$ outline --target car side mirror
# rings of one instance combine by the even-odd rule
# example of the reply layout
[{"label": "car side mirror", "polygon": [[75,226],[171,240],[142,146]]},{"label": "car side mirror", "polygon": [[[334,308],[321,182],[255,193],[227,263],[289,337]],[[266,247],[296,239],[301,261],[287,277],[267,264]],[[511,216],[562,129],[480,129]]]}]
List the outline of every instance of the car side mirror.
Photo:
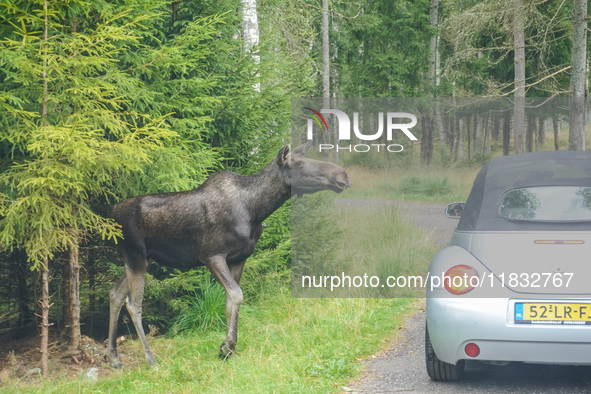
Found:
[{"label": "car side mirror", "polygon": [[461,216],[465,207],[465,202],[453,202],[455,203],[448,204],[445,208],[445,216],[450,218],[459,219]]}]

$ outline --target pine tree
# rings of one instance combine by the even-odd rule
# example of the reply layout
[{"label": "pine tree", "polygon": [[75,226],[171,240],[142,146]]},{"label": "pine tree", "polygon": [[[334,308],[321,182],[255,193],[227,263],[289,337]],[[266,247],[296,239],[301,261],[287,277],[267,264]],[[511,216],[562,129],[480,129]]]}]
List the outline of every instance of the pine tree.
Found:
[{"label": "pine tree", "polygon": [[[173,40],[166,46],[154,46],[152,33],[146,32],[145,26],[159,22],[158,9],[162,4],[143,3],[144,9],[131,12],[129,8],[100,2],[35,0],[24,4],[16,1],[3,5],[4,22],[1,26],[4,38],[0,42],[3,55],[0,61],[0,122],[3,132],[0,139],[1,164],[0,185],[0,247],[4,249],[20,248],[26,252],[32,269],[40,271],[43,277],[42,372],[46,376],[49,315],[48,271],[55,253],[70,251],[72,265],[72,306],[79,309],[76,253],[82,242],[93,236],[114,240],[120,235],[119,226],[113,221],[98,214],[91,204],[96,201],[113,201],[141,190],[140,185],[149,175],[154,182],[167,179],[167,184],[159,186],[159,191],[185,188],[200,181],[215,163],[215,153],[206,152],[197,131],[180,135],[172,129],[176,126],[183,132],[188,125],[205,124],[199,116],[173,115],[155,98],[157,85],[145,85],[145,75],[160,69],[183,69],[185,60],[177,61],[192,49],[195,57],[206,56],[191,45],[206,40],[216,32],[213,21],[190,24],[182,36],[196,39],[183,43]],[[72,313],[72,344],[77,348],[79,333],[79,313]],[[202,156],[179,171],[175,166],[181,160],[198,156],[201,150]]]}]

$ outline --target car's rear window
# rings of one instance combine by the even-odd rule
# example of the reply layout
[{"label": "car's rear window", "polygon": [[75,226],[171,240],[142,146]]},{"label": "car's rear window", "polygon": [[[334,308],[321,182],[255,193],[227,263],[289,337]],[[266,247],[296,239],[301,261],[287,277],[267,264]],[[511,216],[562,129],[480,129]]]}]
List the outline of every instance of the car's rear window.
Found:
[{"label": "car's rear window", "polygon": [[500,214],[505,217],[512,219],[530,221],[591,221],[591,187],[564,186],[543,186],[541,187],[534,187],[522,188],[510,190],[504,193],[501,199],[500,210]]}]

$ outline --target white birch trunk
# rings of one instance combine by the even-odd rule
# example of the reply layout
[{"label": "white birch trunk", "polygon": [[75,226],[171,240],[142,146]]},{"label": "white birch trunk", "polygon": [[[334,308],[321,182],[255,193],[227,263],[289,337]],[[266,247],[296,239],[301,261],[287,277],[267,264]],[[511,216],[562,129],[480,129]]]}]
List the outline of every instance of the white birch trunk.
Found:
[{"label": "white birch trunk", "polygon": [[[243,37],[243,51],[247,56],[249,53],[257,67],[260,63],[260,57],[258,49],[259,39],[259,27],[256,0],[241,0],[243,19],[242,29]],[[260,84],[258,81],[258,73],[257,75],[257,82],[253,85],[256,91],[260,91]]]},{"label": "white birch trunk", "polygon": [[571,100],[569,122],[569,150],[585,150],[586,112],[585,114],[586,100],[586,86],[587,74],[586,69],[587,13],[587,0],[574,0],[573,9],[573,33],[571,83]]},{"label": "white birch trunk", "polygon": [[516,154],[523,153],[525,145],[525,54],[524,25],[524,9],[522,0],[514,0],[514,46],[515,50],[514,55],[514,62],[515,70],[514,81],[515,85],[514,118],[514,145]]}]

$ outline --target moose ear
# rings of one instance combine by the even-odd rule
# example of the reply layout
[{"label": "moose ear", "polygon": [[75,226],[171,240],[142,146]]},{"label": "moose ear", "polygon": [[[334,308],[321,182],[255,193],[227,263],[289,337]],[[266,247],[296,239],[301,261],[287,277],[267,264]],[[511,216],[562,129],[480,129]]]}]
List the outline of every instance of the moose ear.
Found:
[{"label": "moose ear", "polygon": [[290,155],[290,146],[288,145],[284,145],[279,151],[277,155],[277,162],[280,167],[286,167],[289,165]]},{"label": "moose ear", "polygon": [[293,149],[292,154],[302,156],[304,156],[309,149],[312,145],[312,141],[309,141]]}]

